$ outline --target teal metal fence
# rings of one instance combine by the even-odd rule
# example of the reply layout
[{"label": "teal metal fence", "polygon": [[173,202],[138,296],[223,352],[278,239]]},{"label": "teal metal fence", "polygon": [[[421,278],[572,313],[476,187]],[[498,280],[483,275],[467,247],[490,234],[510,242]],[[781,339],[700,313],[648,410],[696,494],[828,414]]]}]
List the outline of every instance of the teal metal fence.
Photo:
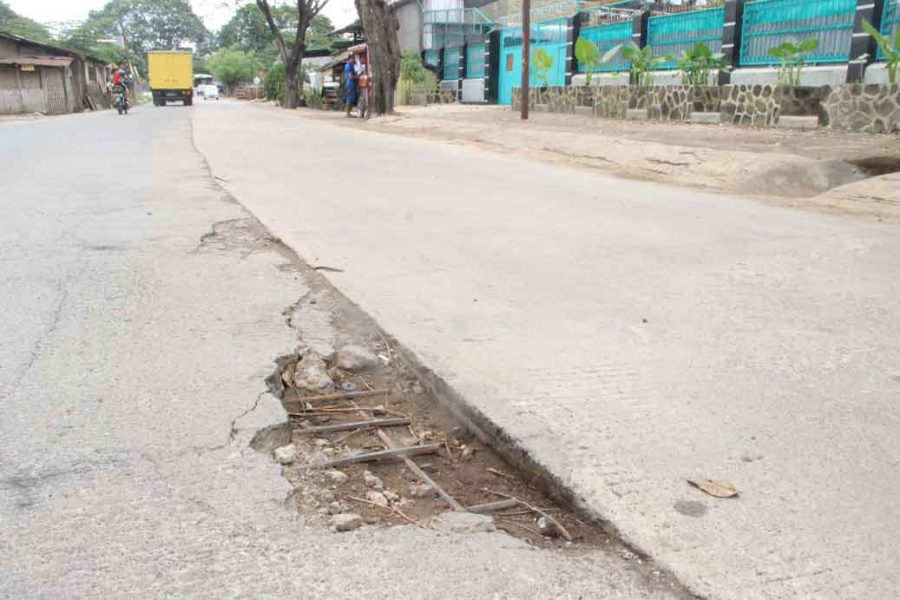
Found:
[{"label": "teal metal fence", "polygon": [[[648,28],[648,44],[653,50],[655,55],[677,55],[701,42],[716,53],[721,52],[724,23],[724,7],[707,9],[650,17]],[[677,65],[675,59],[659,65],[663,69],[674,69]]]},{"label": "teal metal fence", "polygon": [[485,44],[469,44],[466,49],[466,78],[483,78],[485,70]]},{"label": "teal metal fence", "polygon": [[[626,44],[632,40],[633,26],[632,21],[628,20],[614,23],[582,27],[580,31],[580,36],[594,43],[602,55],[615,46],[621,44]],[[627,71],[630,67],[629,62],[619,53],[613,59],[606,63],[597,66],[593,71],[600,72],[606,72]],[[585,65],[578,63],[578,72],[583,73],[587,70]]]},{"label": "teal metal fence", "polygon": [[448,47],[444,49],[444,58],[442,79],[447,80],[451,80],[458,79],[459,73],[460,47]]},{"label": "teal metal fence", "polygon": [[[882,33],[893,40],[896,32],[900,31],[900,0],[885,0],[884,10],[881,29]],[[878,54],[878,59],[882,60],[886,58],[883,52],[879,47]]]},{"label": "teal metal fence", "polygon": [[768,54],[770,49],[788,41],[798,42],[811,38],[818,39],[817,49],[806,55],[807,62],[819,63],[844,62],[849,61],[857,0],[755,0],[745,4],[740,57],[740,64],[744,66],[778,64],[777,60]]}]

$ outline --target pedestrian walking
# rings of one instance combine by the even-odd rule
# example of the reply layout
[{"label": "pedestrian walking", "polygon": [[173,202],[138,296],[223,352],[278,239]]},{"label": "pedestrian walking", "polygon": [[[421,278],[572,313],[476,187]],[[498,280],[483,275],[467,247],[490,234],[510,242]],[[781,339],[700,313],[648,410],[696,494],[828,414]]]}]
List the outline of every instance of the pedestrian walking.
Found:
[{"label": "pedestrian walking", "polygon": [[345,82],[345,94],[346,118],[352,118],[351,112],[356,106],[358,99],[357,76],[353,61],[353,56],[350,54],[344,68]]}]

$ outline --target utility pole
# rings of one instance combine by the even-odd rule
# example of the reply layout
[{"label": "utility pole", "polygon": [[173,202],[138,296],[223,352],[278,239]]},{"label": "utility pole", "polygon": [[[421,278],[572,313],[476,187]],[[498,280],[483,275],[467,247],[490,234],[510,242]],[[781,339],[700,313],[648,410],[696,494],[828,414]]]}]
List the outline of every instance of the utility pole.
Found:
[{"label": "utility pole", "polygon": [[521,120],[528,120],[529,116],[529,83],[530,61],[530,34],[531,28],[530,5],[530,0],[523,0],[522,7],[522,59],[521,108]]}]

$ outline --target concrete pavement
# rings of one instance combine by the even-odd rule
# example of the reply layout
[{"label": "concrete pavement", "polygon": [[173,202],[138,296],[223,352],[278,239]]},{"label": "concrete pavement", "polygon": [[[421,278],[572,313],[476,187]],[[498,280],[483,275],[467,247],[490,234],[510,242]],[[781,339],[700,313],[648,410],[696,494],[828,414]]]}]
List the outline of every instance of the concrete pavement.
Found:
[{"label": "concrete pavement", "polygon": [[191,116],[198,108],[139,106],[125,118],[111,111],[0,125],[0,598],[388,598],[665,597],[668,593],[649,584],[626,561],[599,551],[542,552],[504,534],[469,533],[399,527],[388,530],[366,528],[340,535],[304,525],[287,497],[292,490],[271,457],[248,449],[247,440],[260,428],[286,419],[279,402],[265,392],[264,378],[273,371],[273,358],[294,348],[297,334],[286,325],[282,311],[306,294],[307,287],[273,243],[254,229],[254,220],[215,184],[191,141]]},{"label": "concrete pavement", "polygon": [[[895,225],[872,224],[521,161],[467,149],[338,128],[268,108],[224,102],[195,112],[195,140],[216,174],[227,178],[227,189],[308,262],[344,269],[328,277],[478,410],[492,420],[577,495],[587,509],[617,526],[624,537],[669,568],[695,591],[717,598],[894,598],[900,586],[900,513],[894,509],[900,491],[897,399],[900,395],[900,233]],[[716,500],[685,484],[688,475],[728,480],[741,491],[739,499]]]}]

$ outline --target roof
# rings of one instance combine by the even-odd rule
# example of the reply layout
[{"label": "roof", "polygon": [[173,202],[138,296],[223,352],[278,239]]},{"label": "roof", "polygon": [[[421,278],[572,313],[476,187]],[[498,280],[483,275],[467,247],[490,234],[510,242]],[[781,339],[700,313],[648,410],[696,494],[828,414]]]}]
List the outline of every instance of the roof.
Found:
[{"label": "roof", "polygon": [[350,24],[340,29],[332,31],[332,34],[336,34],[338,35],[346,33],[351,33],[357,31],[363,31],[363,27],[360,20],[358,19]]},{"label": "roof", "polygon": [[74,55],[79,57],[86,58],[87,56],[85,53],[77,50],[69,49],[45,43],[32,40],[4,32],[0,32],[0,37],[12,40],[17,42],[39,47],[59,53]]},{"label": "roof", "polygon": [[10,57],[0,56],[0,64],[12,65],[10,64],[27,65],[58,67],[64,67],[69,66],[75,57],[46,56],[40,55],[19,55]]},{"label": "roof", "polygon": [[342,63],[346,63],[349,58],[349,52],[342,52],[335,56],[332,60],[325,64],[315,69],[320,72],[325,72],[331,70],[336,66]]}]

